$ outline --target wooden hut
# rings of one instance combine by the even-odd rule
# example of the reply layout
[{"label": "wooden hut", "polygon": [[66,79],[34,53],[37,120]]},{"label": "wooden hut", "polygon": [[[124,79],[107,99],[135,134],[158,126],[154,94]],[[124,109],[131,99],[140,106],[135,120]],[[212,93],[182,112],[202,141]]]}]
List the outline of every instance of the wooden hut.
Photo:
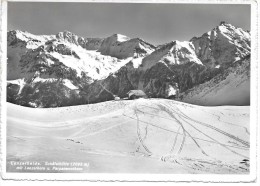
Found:
[{"label": "wooden hut", "polygon": [[147,98],[147,95],[141,90],[131,90],[126,94],[128,94],[128,98],[131,99],[143,98]]}]

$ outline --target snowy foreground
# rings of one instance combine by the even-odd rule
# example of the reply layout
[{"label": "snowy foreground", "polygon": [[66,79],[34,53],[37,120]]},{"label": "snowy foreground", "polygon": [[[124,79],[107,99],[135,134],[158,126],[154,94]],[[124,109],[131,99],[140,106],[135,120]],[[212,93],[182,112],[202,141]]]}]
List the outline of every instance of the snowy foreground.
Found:
[{"label": "snowy foreground", "polygon": [[[212,174],[249,174],[249,166],[250,132],[249,125],[249,107],[228,106],[218,107],[204,107],[163,99],[137,99],[139,100],[111,101],[88,105],[57,108],[27,108],[7,103],[7,171],[16,172],[71,172],[136,173],[189,173]],[[40,163],[25,169],[20,169],[13,165],[20,162],[25,164],[36,162]],[[40,168],[45,166],[45,170]],[[66,164],[70,164],[69,168]]]}]

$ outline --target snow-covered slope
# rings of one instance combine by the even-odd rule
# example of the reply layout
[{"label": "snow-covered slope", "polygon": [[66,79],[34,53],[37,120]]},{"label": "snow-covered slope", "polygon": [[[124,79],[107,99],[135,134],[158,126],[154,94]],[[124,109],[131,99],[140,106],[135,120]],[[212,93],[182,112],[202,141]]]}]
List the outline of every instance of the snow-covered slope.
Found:
[{"label": "snow-covered slope", "polygon": [[236,62],[226,70],[216,76],[210,80],[191,89],[179,95],[179,100],[189,103],[200,105],[250,105],[250,55],[247,58]]},{"label": "snow-covered slope", "polygon": [[[129,101],[112,101],[89,105],[57,108],[28,108],[8,103],[7,108],[7,171],[16,172],[15,166],[10,165],[11,161],[35,161],[44,164],[48,162],[82,162],[90,165],[78,170],[70,171],[60,168],[72,168],[70,167],[58,166],[54,169],[50,166],[45,166],[50,168],[47,172],[71,172],[112,173],[179,173],[228,174],[248,174],[250,167],[249,150],[250,146],[249,107],[202,107],[164,99],[141,99]],[[45,172],[37,169],[33,172]]]}]

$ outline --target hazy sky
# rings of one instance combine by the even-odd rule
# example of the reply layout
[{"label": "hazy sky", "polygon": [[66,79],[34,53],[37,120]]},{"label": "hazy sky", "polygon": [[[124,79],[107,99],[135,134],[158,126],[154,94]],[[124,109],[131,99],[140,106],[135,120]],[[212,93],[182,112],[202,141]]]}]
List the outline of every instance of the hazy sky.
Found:
[{"label": "hazy sky", "polygon": [[99,3],[60,3],[50,2],[46,3],[18,2],[8,2],[8,30],[18,29],[35,34],[55,34],[61,31],[68,30],[80,36],[89,37],[106,37],[116,33],[126,35],[132,38],[139,37],[153,44],[162,44],[174,40],[188,40],[195,36],[199,36],[217,26],[222,20],[242,28],[246,30],[250,30],[250,5],[220,5],[208,4],[204,5],[164,4],[153,4]]}]

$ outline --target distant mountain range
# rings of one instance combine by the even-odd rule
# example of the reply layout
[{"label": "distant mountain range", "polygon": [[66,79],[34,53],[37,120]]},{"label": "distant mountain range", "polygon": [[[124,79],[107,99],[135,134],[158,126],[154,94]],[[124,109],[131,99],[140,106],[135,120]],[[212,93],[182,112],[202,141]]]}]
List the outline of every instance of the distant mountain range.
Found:
[{"label": "distant mountain range", "polygon": [[173,41],[159,46],[155,46],[139,38],[130,38],[124,35],[116,34],[106,38],[84,38],[67,31],[61,32],[56,35],[36,35],[16,30],[8,31],[7,90],[7,101],[24,106],[35,107],[55,107],[95,103],[114,99],[116,97],[126,98],[128,90],[137,89],[143,90],[150,97],[167,98],[200,105],[250,105],[250,33],[222,21],[218,26],[198,37],[194,37],[189,41]]}]

